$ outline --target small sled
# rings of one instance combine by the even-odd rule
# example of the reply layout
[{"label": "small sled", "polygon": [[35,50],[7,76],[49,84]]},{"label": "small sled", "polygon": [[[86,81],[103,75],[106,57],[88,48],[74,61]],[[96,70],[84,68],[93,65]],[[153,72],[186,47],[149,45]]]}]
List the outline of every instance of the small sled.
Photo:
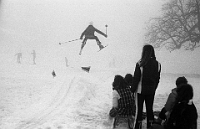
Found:
[{"label": "small sled", "polygon": [[91,67],[89,66],[87,67],[81,67],[82,69],[83,70],[89,73]]}]

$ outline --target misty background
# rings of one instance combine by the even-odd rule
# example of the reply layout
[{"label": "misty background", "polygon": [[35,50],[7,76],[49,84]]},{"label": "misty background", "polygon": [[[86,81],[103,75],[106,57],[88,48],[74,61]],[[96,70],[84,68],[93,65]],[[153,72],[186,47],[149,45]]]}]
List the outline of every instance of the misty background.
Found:
[{"label": "misty background", "polygon": [[[51,70],[57,68],[65,67],[65,57],[67,57],[70,65],[75,67],[86,66],[98,67],[102,68],[109,67],[110,62],[115,62],[115,67],[120,68],[127,69],[128,72],[133,72],[136,63],[140,58],[142,47],[144,44],[144,38],[145,28],[148,23],[149,18],[161,15],[161,11],[162,4],[166,1],[158,0],[77,0],[15,0],[0,0],[0,58],[1,64],[8,67],[17,61],[15,54],[21,52],[22,54],[22,61],[21,65],[31,65],[32,56],[31,54],[34,49],[36,52],[36,64],[47,66]],[[200,74],[199,58],[200,52],[198,48],[193,51],[176,50],[171,53],[163,48],[156,51],[157,60],[162,63],[162,73],[179,73]],[[105,33],[106,29],[105,25],[108,25],[107,29],[108,39],[98,34],[96,34],[104,46],[105,45],[110,44],[107,48],[100,52],[98,52],[98,47],[95,40],[88,40],[86,45],[84,48],[81,56],[78,55],[82,41],[80,40],[66,44],[59,45],[58,43],[67,41],[79,38],[81,34],[91,21],[92,21],[95,27]]]}]

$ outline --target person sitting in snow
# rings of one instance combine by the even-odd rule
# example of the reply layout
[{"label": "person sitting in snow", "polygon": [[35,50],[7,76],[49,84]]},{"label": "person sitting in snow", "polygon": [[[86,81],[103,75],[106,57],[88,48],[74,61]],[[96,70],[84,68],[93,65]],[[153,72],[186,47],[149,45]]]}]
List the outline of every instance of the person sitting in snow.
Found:
[{"label": "person sitting in snow", "polygon": [[[127,86],[131,88],[131,86],[133,83],[133,78],[132,74],[128,74],[130,73],[126,74],[124,78],[125,82],[127,85]],[[135,98],[134,99],[134,106],[133,104],[134,116],[135,116],[136,111]],[[133,96],[135,96],[134,93],[133,94],[132,92]]]},{"label": "person sitting in snow", "polygon": [[[126,124],[127,127],[132,128],[133,126],[133,117],[135,114],[134,105],[134,98],[129,86],[126,84],[124,78],[120,75],[116,75],[114,78],[113,85],[112,83],[113,89],[113,102],[112,109],[116,109],[114,110],[118,112],[117,113],[115,117],[114,115],[115,119],[114,124],[114,128],[118,126],[120,126],[120,124]],[[114,117],[111,115],[110,113],[111,117]]]},{"label": "person sitting in snow", "polygon": [[94,32],[96,32],[106,37],[108,36],[102,32],[94,27],[92,22],[90,22],[90,25],[84,30],[85,31],[81,34],[80,39],[82,39],[84,35],[85,37],[82,42],[81,49],[79,55],[81,55],[82,51],[82,50],[84,47],[88,39],[95,39],[97,43],[97,44],[101,50],[102,49],[105,47],[101,44],[101,43],[97,36],[94,35]]},{"label": "person sitting in snow", "polygon": [[161,126],[161,125],[154,124],[152,127],[152,129],[197,129],[197,123],[198,115],[197,110],[192,100],[193,98],[193,89],[191,85],[189,84],[182,84],[181,86],[177,88],[177,96],[175,104],[172,110],[169,118],[165,124]]},{"label": "person sitting in snow", "polygon": [[176,80],[176,88],[172,89],[171,93],[169,95],[165,105],[162,109],[160,113],[159,112],[159,116],[157,120],[155,120],[155,123],[161,124],[163,120],[164,121],[168,118],[169,118],[171,112],[174,105],[175,105],[175,101],[177,97],[177,88],[179,88],[182,84],[186,84],[188,83],[187,79],[183,76],[184,77],[178,77]]}]

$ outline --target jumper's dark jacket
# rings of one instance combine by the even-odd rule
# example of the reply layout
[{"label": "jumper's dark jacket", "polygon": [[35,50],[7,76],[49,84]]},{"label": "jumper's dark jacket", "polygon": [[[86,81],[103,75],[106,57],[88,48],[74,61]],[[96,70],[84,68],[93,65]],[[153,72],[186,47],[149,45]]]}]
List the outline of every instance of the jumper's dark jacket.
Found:
[{"label": "jumper's dark jacket", "polygon": [[[147,62],[148,63],[144,66],[143,66],[142,83],[142,89],[141,94],[147,95],[151,94],[155,94],[155,92],[157,88],[160,78],[161,66],[156,59],[152,58]],[[139,63],[137,63],[135,69],[133,79],[133,83],[131,87],[131,91],[134,93],[137,89],[141,76],[141,71],[139,65]]]},{"label": "jumper's dark jacket", "polygon": [[85,34],[85,37],[90,38],[90,37],[94,37],[94,32],[96,32],[105,36],[106,38],[106,34],[105,34],[99,30],[94,27],[93,25],[89,25],[84,31],[81,35],[80,39],[82,39]]}]

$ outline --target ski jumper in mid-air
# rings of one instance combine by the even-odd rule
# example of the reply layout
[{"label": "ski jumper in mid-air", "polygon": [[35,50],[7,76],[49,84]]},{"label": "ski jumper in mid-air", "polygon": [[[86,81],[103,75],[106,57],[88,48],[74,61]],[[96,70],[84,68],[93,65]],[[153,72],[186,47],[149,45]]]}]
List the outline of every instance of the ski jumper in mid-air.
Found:
[{"label": "ski jumper in mid-air", "polygon": [[99,45],[100,50],[104,48],[104,47],[99,40],[97,36],[94,35],[94,32],[96,32],[106,37],[107,37],[107,35],[94,27],[92,23],[90,23],[90,25],[84,30],[85,31],[81,34],[80,39],[82,39],[84,35],[85,37],[82,42],[81,49],[79,55],[81,55],[83,49],[88,39],[95,39],[97,43],[98,47]]}]

